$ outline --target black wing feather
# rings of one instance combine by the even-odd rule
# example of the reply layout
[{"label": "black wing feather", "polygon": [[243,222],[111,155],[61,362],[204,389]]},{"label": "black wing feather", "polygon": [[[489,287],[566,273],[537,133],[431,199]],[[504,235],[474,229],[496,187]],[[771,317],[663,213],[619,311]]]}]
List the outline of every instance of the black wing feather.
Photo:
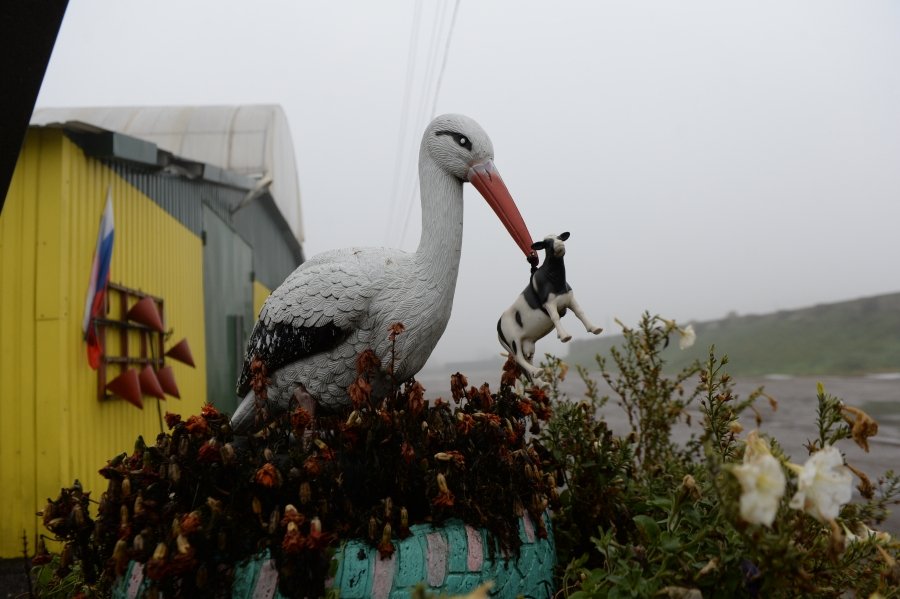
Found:
[{"label": "black wing feather", "polygon": [[269,374],[285,365],[334,348],[347,338],[349,332],[338,327],[331,323],[316,327],[297,327],[289,323],[274,323],[268,327],[258,320],[248,342],[241,374],[238,381],[237,390],[238,397],[244,397],[251,390],[251,379],[250,364],[255,356],[263,361]]}]

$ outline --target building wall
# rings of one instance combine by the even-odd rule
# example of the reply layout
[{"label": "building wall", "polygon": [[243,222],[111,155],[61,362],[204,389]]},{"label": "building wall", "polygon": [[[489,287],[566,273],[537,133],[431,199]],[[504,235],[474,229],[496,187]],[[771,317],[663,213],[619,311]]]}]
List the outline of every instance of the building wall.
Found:
[{"label": "building wall", "polygon": [[263,305],[270,294],[273,291],[258,281],[254,281],[253,286],[253,312],[254,318],[258,317]]},{"label": "building wall", "polygon": [[[160,431],[158,409],[185,414],[197,413],[206,399],[202,240],[101,162],[87,157],[57,129],[31,129],[26,139],[0,219],[0,558],[21,555],[21,537],[24,529],[33,549],[36,534],[45,532],[33,514],[77,477],[96,499],[107,486],[97,472],[111,456],[131,449],[138,434],[151,442]],[[167,328],[175,329],[170,344],[187,337],[198,367],[194,369],[170,360],[183,399],[161,402],[145,396],[143,411],[122,400],[97,400],[97,373],[88,366],[81,327],[86,291],[101,213],[111,186],[115,217],[115,237],[110,280],[164,298]]]}]

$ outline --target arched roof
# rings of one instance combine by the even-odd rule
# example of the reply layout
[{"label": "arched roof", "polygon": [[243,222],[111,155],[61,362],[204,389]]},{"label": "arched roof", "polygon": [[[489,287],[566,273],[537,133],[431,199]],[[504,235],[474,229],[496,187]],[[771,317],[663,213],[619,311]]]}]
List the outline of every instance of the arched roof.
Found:
[{"label": "arched roof", "polygon": [[132,107],[46,108],[36,109],[30,122],[36,126],[77,121],[148,141],[180,157],[209,164],[263,181],[271,178],[270,193],[297,240],[302,243],[304,239],[299,186],[292,138],[284,110],[278,105],[243,105],[239,106],[166,106]]}]

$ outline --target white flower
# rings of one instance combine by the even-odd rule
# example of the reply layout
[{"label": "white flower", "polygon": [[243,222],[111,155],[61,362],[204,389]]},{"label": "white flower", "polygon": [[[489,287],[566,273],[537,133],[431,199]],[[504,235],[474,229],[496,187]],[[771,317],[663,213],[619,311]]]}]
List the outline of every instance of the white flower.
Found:
[{"label": "white flower", "polygon": [[770,526],[773,522],[785,490],[786,479],[778,460],[771,454],[767,442],[759,437],[755,430],[748,435],[746,448],[742,464],[731,469],[743,489],[740,501],[740,514],[742,519],[749,523]]},{"label": "white flower", "polygon": [[680,334],[679,343],[679,348],[683,350],[691,347],[696,342],[696,333],[692,325],[688,324],[684,329],[679,328],[678,330]]},{"label": "white flower", "polygon": [[790,463],[790,467],[798,474],[798,490],[790,501],[790,508],[801,509],[822,522],[832,520],[837,517],[842,506],[850,501],[852,494],[852,473],[844,464],[840,450],[832,446],[827,446],[821,450],[813,454],[802,467]]}]

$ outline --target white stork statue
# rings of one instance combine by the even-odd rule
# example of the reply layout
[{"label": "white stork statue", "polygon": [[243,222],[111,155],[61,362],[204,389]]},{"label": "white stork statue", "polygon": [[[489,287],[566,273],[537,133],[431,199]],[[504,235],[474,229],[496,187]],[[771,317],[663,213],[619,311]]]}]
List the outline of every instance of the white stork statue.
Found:
[{"label": "white stork statue", "polygon": [[531,237],[517,207],[494,166],[492,141],[477,123],[466,116],[451,114],[436,117],[425,130],[419,152],[419,172],[423,230],[415,253],[385,248],[348,248],[321,253],[299,266],[266,300],[250,338],[237,391],[243,399],[232,418],[233,430],[246,433],[255,422],[255,399],[251,386],[250,363],[254,356],[265,362],[270,379],[267,408],[271,416],[287,408],[290,398],[300,384],[325,408],[349,404],[347,389],[356,378],[355,365],[357,355],[370,347],[381,361],[382,371],[372,385],[375,393],[388,391],[391,344],[388,338],[390,324],[402,322],[407,331],[397,338],[394,369],[396,381],[407,381],[423,367],[445,329],[450,316],[460,259],[463,229],[463,182],[471,182],[488,202],[529,260],[536,259]]}]

